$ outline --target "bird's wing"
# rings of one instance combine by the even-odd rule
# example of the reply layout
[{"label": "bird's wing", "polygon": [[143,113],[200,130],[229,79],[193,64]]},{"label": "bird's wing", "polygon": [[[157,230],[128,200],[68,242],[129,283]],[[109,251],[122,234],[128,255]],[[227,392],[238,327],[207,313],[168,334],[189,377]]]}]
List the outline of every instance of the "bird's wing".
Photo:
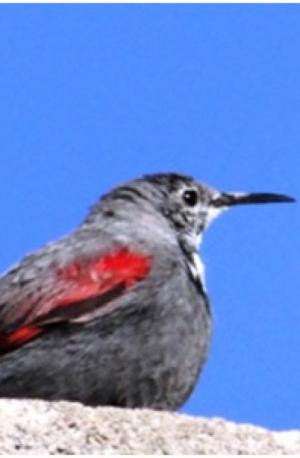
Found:
[{"label": "bird's wing", "polygon": [[89,320],[99,311],[107,313],[111,310],[109,305],[126,290],[145,278],[150,270],[151,259],[144,254],[134,252],[124,248],[120,248],[108,253],[82,261],[76,260],[56,270],[42,274],[33,283],[30,288],[26,284],[26,294],[15,294],[9,295],[9,291],[1,297],[0,314],[0,353],[8,352],[37,337],[46,331],[50,324],[65,322],[77,322]]}]

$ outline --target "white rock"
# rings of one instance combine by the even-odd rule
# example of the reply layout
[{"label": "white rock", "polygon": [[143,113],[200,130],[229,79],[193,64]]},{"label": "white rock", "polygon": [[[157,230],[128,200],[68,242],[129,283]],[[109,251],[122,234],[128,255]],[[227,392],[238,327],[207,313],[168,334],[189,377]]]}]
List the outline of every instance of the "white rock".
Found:
[{"label": "white rock", "polygon": [[180,414],[145,410],[133,410],[110,408],[89,408],[76,403],[17,400],[1,399],[0,404],[0,453],[15,454],[104,454],[108,455],[117,454],[300,454],[300,431],[272,432],[262,428],[244,424],[240,425],[220,419],[195,418]]}]

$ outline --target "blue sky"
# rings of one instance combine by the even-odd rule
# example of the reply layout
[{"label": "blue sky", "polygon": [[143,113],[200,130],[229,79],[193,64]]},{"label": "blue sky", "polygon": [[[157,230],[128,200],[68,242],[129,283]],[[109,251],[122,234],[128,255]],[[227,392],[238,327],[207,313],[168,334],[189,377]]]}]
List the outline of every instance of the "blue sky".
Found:
[{"label": "blue sky", "polygon": [[[299,198],[300,94],[300,7],[296,5],[0,5],[0,16],[0,130],[1,145],[0,164],[1,190],[0,269],[4,270],[25,253],[68,232],[82,219],[88,206],[113,185],[144,173],[169,170],[187,173],[222,190],[283,192]],[[201,252],[206,265],[207,282],[214,312],[214,336],[208,362],[195,391],[183,411],[194,415],[221,416],[235,421],[248,422],[279,429],[296,428],[300,425],[299,389],[300,383],[299,355],[300,341],[299,276],[299,204],[243,207],[233,209],[215,222],[206,235]]]}]

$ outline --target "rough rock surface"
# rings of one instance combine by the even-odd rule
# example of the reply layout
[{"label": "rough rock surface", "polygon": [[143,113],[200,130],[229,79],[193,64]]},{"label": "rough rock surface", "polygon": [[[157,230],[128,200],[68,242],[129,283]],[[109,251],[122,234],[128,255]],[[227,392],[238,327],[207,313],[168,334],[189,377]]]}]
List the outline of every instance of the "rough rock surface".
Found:
[{"label": "rough rock surface", "polygon": [[240,425],[220,419],[193,418],[181,414],[158,412],[147,410],[132,410],[109,408],[89,408],[76,403],[32,401],[0,400],[0,453],[17,454],[51,454],[55,453],[76,454],[196,454],[300,454],[300,431],[274,432],[250,425]]}]

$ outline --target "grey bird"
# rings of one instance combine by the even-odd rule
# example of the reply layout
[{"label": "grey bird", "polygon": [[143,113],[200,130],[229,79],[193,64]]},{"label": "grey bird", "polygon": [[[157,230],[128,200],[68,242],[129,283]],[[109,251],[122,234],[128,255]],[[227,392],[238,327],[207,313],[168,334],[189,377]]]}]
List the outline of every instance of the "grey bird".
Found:
[{"label": "grey bird", "polygon": [[188,398],[196,383],[207,356],[211,338],[211,310],[203,279],[203,267],[198,251],[202,235],[211,221],[223,211],[235,205],[294,201],[286,195],[267,193],[224,193],[197,182],[189,177],[172,173],[145,176],[121,185],[102,197],[92,208],[85,219],[72,233],[26,256],[0,278],[0,396],[5,397],[79,401],[89,405],[106,405],[174,410],[180,407]]}]

